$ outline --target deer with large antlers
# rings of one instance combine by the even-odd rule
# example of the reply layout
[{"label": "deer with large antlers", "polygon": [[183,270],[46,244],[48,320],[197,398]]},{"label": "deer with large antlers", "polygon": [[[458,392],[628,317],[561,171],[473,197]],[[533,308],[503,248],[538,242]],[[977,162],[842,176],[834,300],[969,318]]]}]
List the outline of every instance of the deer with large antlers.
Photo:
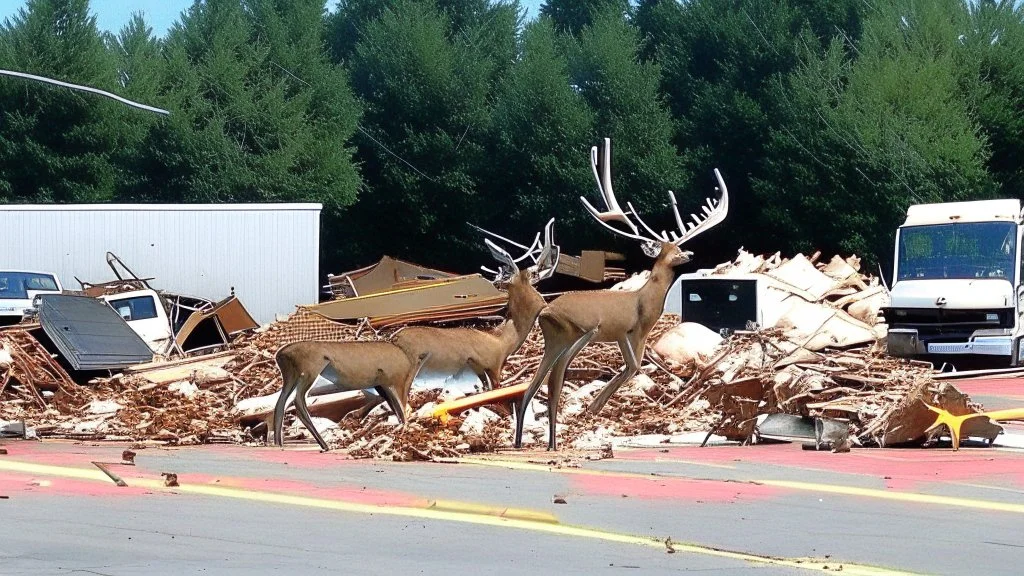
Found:
[{"label": "deer with large antlers", "polygon": [[385,342],[299,342],[282,347],[275,357],[284,381],[274,414],[276,444],[282,445],[283,418],[291,391],[295,392],[296,414],[325,452],[329,447],[313,425],[305,400],[307,392],[322,372],[330,365],[337,376],[333,386],[341,391],[375,389],[379,398],[368,401],[360,413],[362,417],[384,400],[404,424],[409,392],[414,379],[422,373],[438,373],[453,377],[466,368],[473,370],[488,390],[499,380],[506,359],[524,343],[545,301],[532,284],[549,275],[557,261],[557,250],[552,247],[549,221],[544,244],[533,257],[534,264],[522,271],[509,253],[488,240],[484,240],[493,256],[506,265],[499,268],[500,282],[508,281],[507,320],[490,332],[467,328],[409,327],[402,329]]},{"label": "deer with large antlers", "polygon": [[[547,375],[549,434],[548,450],[557,449],[556,428],[559,399],[566,369],[578,353],[591,342],[617,342],[626,366],[605,385],[588,407],[589,413],[596,414],[621,385],[637,373],[645,350],[647,337],[662,313],[666,294],[674,278],[674,268],[689,261],[693,253],[679,249],[680,245],[721,222],[728,212],[728,192],[720,173],[714,169],[721,195],[718,201],[708,200],[701,216],[692,215],[693,221],[686,225],[680,216],[674,193],[669,192],[678,232],[658,234],[640,218],[633,206],[627,201],[628,212],[623,212],[616,199],[612,188],[610,164],[610,139],[606,138],[600,160],[597,146],[591,149],[592,171],[607,208],[604,212],[598,211],[585,198],[581,199],[586,208],[600,224],[617,234],[642,242],[645,254],[656,258],[649,277],[641,288],[633,292],[604,290],[566,293],[552,301],[538,316],[545,342],[544,354],[535,375],[517,408],[515,447],[521,447],[525,412]],[[608,222],[620,222],[629,229],[624,230],[611,226]],[[642,235],[641,227],[649,233],[649,237]],[[639,228],[630,217],[636,218]]]}]

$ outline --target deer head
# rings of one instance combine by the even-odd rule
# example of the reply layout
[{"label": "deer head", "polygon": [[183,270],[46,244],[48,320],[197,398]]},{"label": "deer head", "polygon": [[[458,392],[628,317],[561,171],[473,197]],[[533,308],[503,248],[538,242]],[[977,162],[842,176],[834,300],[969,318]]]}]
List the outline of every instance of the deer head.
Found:
[{"label": "deer head", "polygon": [[528,273],[529,283],[534,284],[551,276],[555,270],[560,252],[559,247],[553,243],[553,230],[554,218],[550,218],[543,232],[543,242],[541,242],[541,233],[537,233],[531,245],[526,246],[488,231],[472,224],[469,225],[485,234],[526,251],[519,258],[515,258],[506,250],[489,239],[485,239],[485,243],[494,258],[504,265],[495,270],[482,266],[481,269],[495,276],[495,282],[501,284],[507,284],[513,281],[520,273],[519,263],[526,261],[533,263],[522,272]]},{"label": "deer head", "polygon": [[[665,254],[664,244],[672,244],[677,247],[724,220],[728,211],[728,190],[718,169],[714,170],[721,196],[719,200],[707,199],[707,204],[702,207],[702,215],[691,214],[692,222],[684,223],[679,212],[676,198],[672,190],[668,192],[679,233],[675,231],[657,233],[643,221],[639,214],[630,202],[626,203],[628,211],[623,211],[618,203],[613,191],[611,177],[611,145],[610,138],[605,138],[603,149],[594,146],[591,150],[591,162],[593,175],[606,207],[606,211],[599,211],[584,197],[579,197],[589,213],[603,226],[614,233],[629,238],[641,241],[644,252],[651,257],[659,257]],[[609,222],[620,222],[629,229],[625,230],[610,225]],[[635,218],[635,224],[630,217]]]}]

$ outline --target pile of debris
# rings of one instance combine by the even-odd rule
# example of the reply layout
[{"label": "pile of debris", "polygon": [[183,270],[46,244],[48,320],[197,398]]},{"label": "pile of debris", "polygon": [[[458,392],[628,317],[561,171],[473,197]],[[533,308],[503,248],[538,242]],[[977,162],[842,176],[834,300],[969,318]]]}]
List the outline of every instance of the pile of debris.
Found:
[{"label": "pile of debris", "polygon": [[0,329],[0,399],[4,398],[5,391],[12,398],[0,403],[0,419],[4,419],[21,406],[30,405],[43,410],[47,408],[44,398],[52,398],[58,390],[68,394],[75,389],[75,384],[65,370],[33,336],[32,332],[41,328],[38,324],[20,324],[1,328]]},{"label": "pile of debris", "polygon": [[[584,409],[590,398],[623,366],[620,353],[615,343],[595,343],[584,349],[567,371],[558,436],[580,450],[606,450],[612,438],[649,434],[667,434],[703,430],[713,421],[710,410],[698,415],[689,407],[666,405],[682,389],[683,381],[662,368],[650,356],[643,364],[640,376],[623,385],[598,416],[589,415]],[[402,461],[446,458],[473,452],[492,452],[512,445],[513,418],[509,404],[497,404],[465,411],[444,422],[435,417],[435,408],[443,402],[455,399],[456,395],[444,389],[415,391],[409,401],[413,415],[403,428],[383,403],[362,420],[355,419],[353,414],[334,421],[316,417],[315,405],[311,405],[315,423],[330,445],[356,458],[369,457]],[[502,386],[515,385],[533,378],[543,353],[543,335],[535,328],[519,351],[509,358],[502,375]],[[546,445],[548,427],[544,387],[527,412],[523,445]],[[653,343],[679,323],[679,318],[665,315],[659,320],[648,341]],[[285,430],[285,440],[311,437],[296,419]],[[590,383],[582,386],[574,384],[581,381]]]},{"label": "pile of debris", "polygon": [[[881,446],[927,439],[926,431],[936,418],[924,403],[961,414],[979,410],[950,385],[936,381],[930,364],[887,358],[882,343],[886,328],[877,321],[888,294],[875,278],[860,274],[856,257],[818,263],[815,257],[759,257],[741,251],[738,258],[709,272],[711,276],[756,278],[764,282],[763,323],[727,336],[670,315],[662,316],[649,338],[640,374],[624,385],[597,416],[584,410],[606,381],[622,368],[623,361],[615,343],[592,343],[577,356],[567,372],[557,429],[560,445],[581,450],[604,451],[630,437],[654,435],[664,441],[683,433],[710,431],[733,440],[748,441],[779,436],[779,414],[814,427],[817,421],[846,428],[852,443]],[[397,326],[378,331],[371,321],[340,323],[304,306],[287,318],[236,337],[228,350],[203,356],[132,366],[108,378],[95,378],[87,385],[75,384],[50,352],[31,337],[32,326],[0,329],[0,419],[30,422],[40,436],[104,439],[154,440],[174,444],[221,442],[258,443],[269,441],[270,416],[282,383],[273,356],[286,343],[309,340],[376,340],[389,338]],[[416,415],[402,428],[383,403],[361,420],[355,416],[371,397],[368,393],[317,391],[309,404],[316,423],[330,443],[353,456],[415,461],[509,448],[514,424],[509,405],[500,403],[453,413],[446,419],[436,418],[437,406],[463,395],[444,389],[416,390],[409,402]],[[505,364],[500,387],[522,384],[533,378],[543,353],[543,337],[536,326],[522,347]],[[548,431],[545,387],[526,412],[524,445],[546,445]],[[303,427],[289,417],[285,439],[309,438]],[[494,319],[462,320],[477,327],[493,326]],[[630,290],[643,282],[636,276],[617,288]],[[340,303],[360,297],[340,293]]]}]

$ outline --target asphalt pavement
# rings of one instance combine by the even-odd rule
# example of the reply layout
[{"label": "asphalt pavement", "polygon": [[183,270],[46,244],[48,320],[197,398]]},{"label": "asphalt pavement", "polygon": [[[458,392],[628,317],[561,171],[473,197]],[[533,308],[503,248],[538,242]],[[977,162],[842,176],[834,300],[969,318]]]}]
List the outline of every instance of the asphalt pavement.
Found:
[{"label": "asphalt pavement", "polygon": [[[351,460],[301,444],[277,448],[229,446],[136,449],[135,466],[120,465],[123,445],[44,441],[7,441],[0,463],[0,507],[5,533],[0,550],[0,574],[317,574],[324,573],[653,574],[691,572],[718,574],[800,574],[840,570],[845,574],[1018,574],[1024,546],[1019,527],[1024,513],[1024,451],[992,447],[908,449],[856,449],[845,455],[801,450],[798,444],[698,447],[678,446],[617,451],[612,459],[593,461],[554,460],[544,451],[509,452],[450,463],[399,463]],[[127,486],[120,487],[92,462],[100,462]],[[178,486],[166,486],[164,473],[175,473]]]}]

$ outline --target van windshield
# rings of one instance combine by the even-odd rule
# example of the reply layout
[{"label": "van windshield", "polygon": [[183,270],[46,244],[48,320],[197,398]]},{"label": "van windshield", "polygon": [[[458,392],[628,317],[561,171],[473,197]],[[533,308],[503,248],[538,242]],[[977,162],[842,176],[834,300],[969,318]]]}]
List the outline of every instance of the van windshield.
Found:
[{"label": "van windshield", "polygon": [[899,235],[897,267],[898,273],[897,280],[932,279],[963,279],[996,278],[1014,281],[1016,250],[1016,225],[1011,222],[977,222],[918,226],[902,228]]},{"label": "van windshield", "polygon": [[53,275],[23,272],[8,272],[0,271],[0,299],[28,299],[28,291],[59,291]]}]

